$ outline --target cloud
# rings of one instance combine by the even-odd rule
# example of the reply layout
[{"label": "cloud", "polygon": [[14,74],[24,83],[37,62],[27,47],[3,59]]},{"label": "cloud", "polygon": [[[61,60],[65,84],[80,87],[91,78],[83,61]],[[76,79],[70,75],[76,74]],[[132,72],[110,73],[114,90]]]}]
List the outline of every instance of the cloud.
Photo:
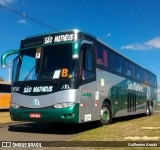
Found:
[{"label": "cloud", "polygon": [[11,4],[12,3],[16,3],[18,1],[16,0],[0,0],[0,4],[5,5]]},{"label": "cloud", "polygon": [[152,48],[149,46],[144,45],[146,44],[134,43],[136,44],[125,45],[127,46],[122,46],[122,49],[126,49],[135,50],[149,50]]},{"label": "cloud", "polygon": [[158,37],[157,37],[153,39],[152,39],[149,41],[145,43],[145,44],[154,48],[160,49],[160,36]]},{"label": "cloud", "polygon": [[136,43],[123,46],[122,45],[122,49],[138,50],[149,50],[156,49],[160,49],[160,36],[157,37],[143,43]]},{"label": "cloud", "polygon": [[23,20],[18,20],[18,23],[22,24],[26,24],[28,22],[26,20],[22,19]]}]

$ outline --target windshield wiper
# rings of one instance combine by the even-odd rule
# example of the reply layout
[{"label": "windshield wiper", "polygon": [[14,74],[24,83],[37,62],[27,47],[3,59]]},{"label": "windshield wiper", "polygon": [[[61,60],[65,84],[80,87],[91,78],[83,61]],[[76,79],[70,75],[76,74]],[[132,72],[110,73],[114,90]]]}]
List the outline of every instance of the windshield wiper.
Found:
[{"label": "windshield wiper", "polygon": [[26,76],[24,80],[25,81],[26,81],[35,68],[37,66],[33,66]]}]

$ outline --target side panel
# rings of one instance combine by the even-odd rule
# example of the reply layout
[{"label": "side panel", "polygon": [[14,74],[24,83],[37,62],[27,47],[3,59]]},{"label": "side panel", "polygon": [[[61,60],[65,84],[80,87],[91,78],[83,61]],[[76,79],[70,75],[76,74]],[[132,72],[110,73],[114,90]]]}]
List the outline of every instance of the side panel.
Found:
[{"label": "side panel", "polygon": [[136,82],[114,74],[104,71],[100,69],[96,69],[96,81],[86,84],[82,85],[81,89],[80,102],[80,113],[79,122],[83,122],[99,120],[100,119],[101,107],[103,103],[104,100],[109,100],[111,104],[112,115],[114,119],[114,117],[118,117],[137,114],[144,113],[146,112],[146,101],[152,101],[157,99],[155,97],[156,93],[155,89],[143,84],[138,83]]},{"label": "side panel", "polygon": [[148,85],[145,85],[123,77],[104,71],[100,69],[97,69],[97,90],[100,91],[100,100],[101,104],[106,99],[110,100],[111,104],[112,114],[113,112],[113,117],[119,117],[124,116],[138,114],[147,112],[146,111],[146,101],[155,101],[156,99],[156,90]]},{"label": "side panel", "polygon": [[87,122],[97,120],[101,119],[100,118],[100,108],[101,104],[99,100],[100,94],[99,96],[100,92],[98,90],[97,86],[97,82],[95,81],[87,84],[82,85],[81,89],[80,102],[80,122]]}]

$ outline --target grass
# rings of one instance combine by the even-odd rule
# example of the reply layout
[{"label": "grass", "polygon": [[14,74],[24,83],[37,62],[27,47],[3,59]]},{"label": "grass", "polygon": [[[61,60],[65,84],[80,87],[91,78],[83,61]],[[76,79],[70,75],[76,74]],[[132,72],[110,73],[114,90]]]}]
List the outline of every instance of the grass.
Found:
[{"label": "grass", "polygon": [[1,110],[0,113],[0,124],[9,123],[14,121],[11,121],[10,114],[9,115],[9,110]]},{"label": "grass", "polygon": [[[160,128],[159,130],[160,124],[160,115],[158,112],[157,114],[150,116],[144,117],[146,116],[140,116],[129,117],[121,118],[117,120],[112,124],[108,125],[110,126],[105,126],[97,128],[92,129],[71,140],[78,141],[126,141],[127,139],[130,140],[135,140],[137,136],[137,139],[145,140],[149,139],[149,141],[153,139],[157,139],[153,137],[156,137],[160,141]],[[144,128],[142,127],[155,127],[153,128]]]},{"label": "grass", "polygon": [[[150,116],[141,116],[143,115],[129,117],[114,119],[113,123],[107,126],[105,126],[97,128],[90,129],[90,130],[85,132],[82,134],[71,139],[71,141],[121,141],[136,142],[140,141],[140,142],[144,141],[148,141],[152,142],[157,141],[159,145],[160,143],[160,112],[156,112],[154,115]],[[158,149],[158,147],[124,147],[121,149],[125,149],[129,150],[138,149],[142,150],[154,149]],[[122,148],[118,147],[112,147],[108,148],[104,148],[107,149],[120,149]],[[90,148],[93,149],[103,149],[101,148]],[[151,127],[153,128],[148,128]]]}]

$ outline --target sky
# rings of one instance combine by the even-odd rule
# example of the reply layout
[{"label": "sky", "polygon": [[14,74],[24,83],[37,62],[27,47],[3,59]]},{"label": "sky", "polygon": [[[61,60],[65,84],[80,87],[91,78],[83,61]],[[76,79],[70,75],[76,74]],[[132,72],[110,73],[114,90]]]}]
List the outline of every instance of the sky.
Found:
[{"label": "sky", "polygon": [[[6,51],[19,48],[21,39],[30,36],[45,33],[51,32],[55,32],[55,30],[46,27],[27,19],[25,16],[28,15],[55,28],[57,32],[58,31],[72,29],[78,29],[89,33],[97,37],[105,42],[105,43],[133,61],[156,74],[158,79],[158,83],[160,86],[160,0],[46,0],[0,0],[0,4],[2,4],[10,8],[12,8],[23,13],[23,16],[19,16],[8,11],[0,7],[0,56]],[[8,80],[8,69],[0,69],[0,76],[1,76]],[[11,61],[16,56],[7,58],[7,62]]]}]

